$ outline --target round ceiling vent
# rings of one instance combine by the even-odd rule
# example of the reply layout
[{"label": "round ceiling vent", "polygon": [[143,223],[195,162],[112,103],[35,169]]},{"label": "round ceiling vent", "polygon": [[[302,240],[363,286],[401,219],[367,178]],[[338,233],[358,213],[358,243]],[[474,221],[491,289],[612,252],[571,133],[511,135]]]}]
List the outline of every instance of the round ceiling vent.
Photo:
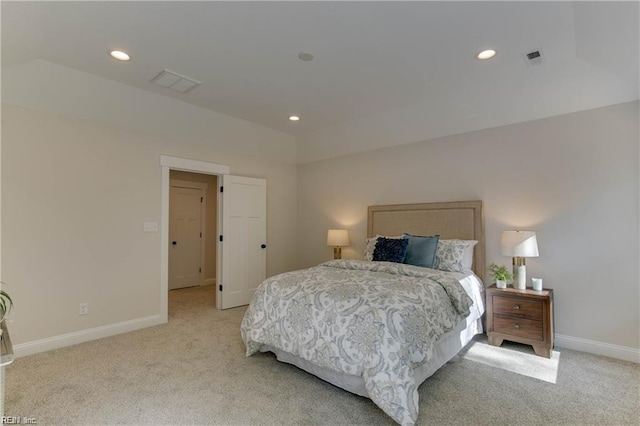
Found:
[{"label": "round ceiling vent", "polygon": [[310,61],[314,59],[314,57],[312,54],[305,52],[301,52],[298,54],[298,58],[303,61]]}]

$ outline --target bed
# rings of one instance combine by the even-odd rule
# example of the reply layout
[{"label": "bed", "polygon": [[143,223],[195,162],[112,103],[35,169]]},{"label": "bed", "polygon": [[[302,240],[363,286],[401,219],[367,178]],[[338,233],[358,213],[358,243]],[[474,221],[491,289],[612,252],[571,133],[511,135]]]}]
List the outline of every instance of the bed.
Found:
[{"label": "bed", "polygon": [[460,202],[430,203],[378,206],[369,206],[367,234],[370,242],[381,236],[401,236],[405,234],[424,236],[439,235],[440,242],[478,241],[467,255],[467,268],[453,272],[419,266],[383,261],[353,260],[334,260],[309,269],[281,274],[267,279],[256,292],[242,322],[241,333],[249,355],[259,352],[274,352],[280,361],[292,364],[347,391],[369,398],[394,420],[403,425],[415,424],[418,416],[418,386],[459,352],[477,334],[483,331],[481,318],[484,312],[484,235],[481,200]]}]

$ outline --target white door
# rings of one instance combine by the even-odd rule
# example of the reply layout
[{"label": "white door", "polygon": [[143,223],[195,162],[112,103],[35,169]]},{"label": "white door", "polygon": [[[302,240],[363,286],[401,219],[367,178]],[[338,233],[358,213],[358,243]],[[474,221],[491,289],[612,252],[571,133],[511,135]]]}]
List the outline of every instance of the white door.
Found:
[{"label": "white door", "polygon": [[169,278],[168,286],[170,290],[185,287],[201,285],[202,231],[202,211],[203,191],[199,189],[170,186],[169,232]]},{"label": "white door", "polygon": [[218,270],[218,308],[225,309],[249,304],[254,293],[266,276],[266,180],[228,175],[224,175],[220,181],[224,191],[219,192],[222,209],[220,229],[222,230],[219,245],[221,257]]}]

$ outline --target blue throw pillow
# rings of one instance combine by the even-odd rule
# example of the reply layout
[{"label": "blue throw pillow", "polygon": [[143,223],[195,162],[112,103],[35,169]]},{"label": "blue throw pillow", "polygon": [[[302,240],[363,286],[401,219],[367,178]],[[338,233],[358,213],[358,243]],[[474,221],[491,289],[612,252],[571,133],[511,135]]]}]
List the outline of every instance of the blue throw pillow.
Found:
[{"label": "blue throw pillow", "polygon": [[377,241],[373,255],[373,261],[382,261],[402,263],[405,257],[408,241],[407,239],[394,239],[379,237]]},{"label": "blue throw pillow", "polygon": [[434,266],[439,239],[440,235],[428,236],[415,236],[407,234],[403,234],[404,238],[408,241],[404,263],[412,265],[430,268],[433,268]]}]

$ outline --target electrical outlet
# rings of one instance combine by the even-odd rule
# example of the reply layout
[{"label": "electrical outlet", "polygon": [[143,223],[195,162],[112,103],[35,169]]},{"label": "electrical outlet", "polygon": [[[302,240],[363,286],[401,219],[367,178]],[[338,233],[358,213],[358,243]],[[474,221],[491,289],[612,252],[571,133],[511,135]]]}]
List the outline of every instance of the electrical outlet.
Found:
[{"label": "electrical outlet", "polygon": [[87,315],[89,312],[89,304],[87,303],[80,303],[79,308],[79,315]]}]

